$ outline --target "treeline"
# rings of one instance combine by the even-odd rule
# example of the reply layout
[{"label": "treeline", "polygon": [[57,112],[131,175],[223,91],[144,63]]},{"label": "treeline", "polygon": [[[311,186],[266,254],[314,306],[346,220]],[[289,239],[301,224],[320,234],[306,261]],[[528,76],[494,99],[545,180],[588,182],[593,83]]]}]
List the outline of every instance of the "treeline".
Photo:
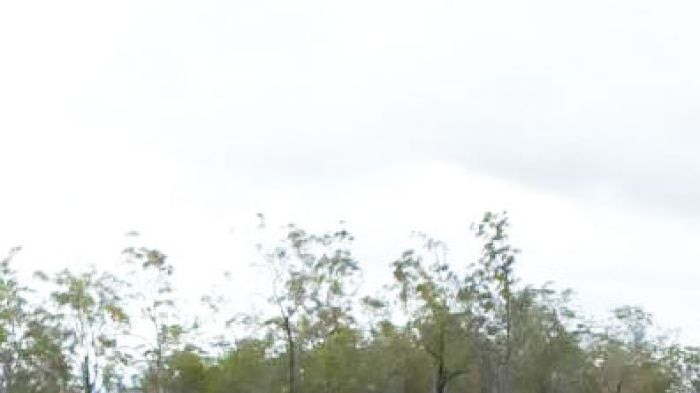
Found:
[{"label": "treeline", "polygon": [[472,228],[481,253],[470,263],[449,262],[444,243],[420,234],[421,246],[404,251],[391,265],[393,273],[383,291],[373,296],[360,296],[361,266],[352,253],[352,236],[345,228],[315,235],[290,224],[279,243],[258,246],[261,260],[270,270],[271,292],[263,315],[223,314],[226,308],[211,296],[204,297],[214,315],[229,320],[215,341],[202,332],[213,330],[184,318],[188,310],[179,310],[172,284],[174,269],[163,252],[143,246],[124,249],[124,265],[133,270],[126,276],[93,269],[83,272],[64,270],[56,274],[36,273],[39,282],[31,287],[20,281],[10,265],[17,248],[0,264],[0,393],[81,393],[132,392],[163,393],[561,393],[651,393],[700,391],[700,350],[679,345],[656,331],[650,315],[636,307],[618,307],[607,322],[590,321],[573,310],[568,293],[525,285],[518,281],[515,268],[519,251],[509,243],[507,215],[488,213]]}]

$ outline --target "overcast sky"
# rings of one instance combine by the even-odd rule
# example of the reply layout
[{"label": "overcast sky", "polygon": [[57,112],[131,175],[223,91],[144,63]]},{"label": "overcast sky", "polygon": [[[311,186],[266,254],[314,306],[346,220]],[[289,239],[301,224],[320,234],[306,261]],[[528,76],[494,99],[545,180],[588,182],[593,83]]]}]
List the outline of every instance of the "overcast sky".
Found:
[{"label": "overcast sky", "polygon": [[24,245],[18,264],[25,270],[92,263],[107,267],[117,256],[127,230],[137,230],[173,258],[184,294],[206,291],[212,271],[232,270],[241,291],[255,293],[250,247],[255,212],[265,212],[274,223],[293,221],[316,228],[328,228],[343,218],[357,235],[357,246],[369,283],[389,281],[385,267],[404,247],[412,230],[424,230],[449,242],[457,263],[471,241],[467,227],[487,209],[511,212],[514,240],[523,251],[519,269],[525,282],[541,283],[552,278],[560,287],[574,287],[584,308],[597,314],[617,304],[640,304],[655,314],[664,326],[683,328],[685,339],[700,344],[700,317],[692,305],[699,298],[700,256],[700,131],[700,3],[694,0],[542,0],[448,1],[444,0],[152,1],[2,1],[0,7],[0,249]]}]

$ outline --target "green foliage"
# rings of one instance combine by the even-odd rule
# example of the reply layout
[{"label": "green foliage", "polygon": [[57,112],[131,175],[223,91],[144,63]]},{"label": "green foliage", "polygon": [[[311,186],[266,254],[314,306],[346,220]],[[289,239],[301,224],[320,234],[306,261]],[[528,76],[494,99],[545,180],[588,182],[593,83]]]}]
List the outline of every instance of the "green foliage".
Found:
[{"label": "green foliage", "polygon": [[309,233],[294,225],[288,225],[286,237],[277,245],[267,250],[262,246],[258,246],[273,275],[273,293],[269,300],[278,312],[265,321],[265,325],[272,328],[272,332],[286,349],[285,357],[288,377],[287,392],[294,393],[299,390],[302,369],[303,351],[323,344],[327,338],[353,325],[355,321],[352,312],[352,295],[358,280],[359,267],[348,247],[353,238],[347,230],[343,229],[319,235]]},{"label": "green foliage", "polygon": [[[473,261],[451,262],[446,245],[424,234],[416,234],[419,246],[405,250],[392,264],[393,283],[375,296],[360,296],[361,269],[352,251],[353,236],[344,228],[316,235],[291,224],[278,242],[258,249],[271,274],[270,307],[261,311],[262,317],[236,314],[219,334],[224,346],[209,348],[200,336],[192,337],[181,312],[173,285],[175,270],[164,253],[148,247],[129,247],[123,253],[131,269],[127,284],[112,274],[93,269],[83,272],[64,270],[54,275],[39,273],[35,276],[50,288],[49,300],[22,284],[10,266],[17,249],[0,261],[0,393],[115,393],[119,392],[174,393],[425,393],[685,393],[700,392],[700,349],[681,345],[658,333],[651,316],[639,307],[626,306],[615,309],[608,324],[589,321],[572,310],[569,292],[520,284],[517,274],[518,250],[510,243],[508,215],[488,213],[473,228],[480,255]],[[226,309],[215,297],[208,297],[213,314]],[[129,391],[125,381],[135,374]],[[238,288],[230,287],[233,298]]]},{"label": "green foliage", "polygon": [[56,392],[66,388],[69,379],[70,365],[62,343],[67,333],[60,328],[57,317],[38,305],[30,303],[27,297],[31,291],[27,288],[20,285],[14,271],[10,267],[11,260],[20,249],[15,247],[6,258],[0,261],[0,363],[2,367],[2,378],[0,384],[0,391],[11,393],[29,392],[42,393]]},{"label": "green foliage", "polygon": [[162,376],[163,380],[162,383],[164,391],[175,393],[204,393],[207,389],[207,368],[199,354],[195,352],[183,350],[172,353],[167,360],[167,366]]},{"label": "green foliage", "polygon": [[464,296],[462,285],[463,279],[451,270],[449,265],[444,259],[445,249],[442,243],[420,234],[424,242],[424,248],[433,259],[432,263],[426,266],[424,258],[413,250],[405,251],[398,260],[393,263],[395,280],[399,289],[398,298],[411,317],[408,323],[409,330],[417,344],[422,347],[432,359],[434,371],[434,389],[436,393],[444,393],[455,379],[467,375],[472,367],[470,356],[470,327],[473,321],[468,311],[470,306],[464,302],[469,298]]},{"label": "green foliage", "polygon": [[60,319],[63,330],[69,333],[63,345],[67,353],[74,363],[72,369],[74,373],[72,382],[85,393],[92,393],[112,388],[120,384],[120,377],[130,358],[118,344],[117,336],[123,336],[128,325],[128,317],[122,306],[122,299],[119,292],[124,283],[111,274],[93,269],[77,274],[67,270],[60,271],[51,281],[56,287],[50,295],[56,308],[56,316]]},{"label": "green foliage", "polygon": [[138,320],[142,323],[141,327],[148,331],[145,335],[138,336],[142,343],[136,347],[140,350],[145,364],[145,375],[143,383],[144,390],[148,392],[161,393],[166,391],[165,384],[168,378],[170,364],[166,361],[177,349],[185,329],[179,322],[173,294],[172,277],[174,273],[174,267],[169,263],[165,254],[155,249],[144,247],[128,247],[122,252],[126,257],[126,261],[133,269],[128,273],[132,283],[130,300],[138,311]]}]

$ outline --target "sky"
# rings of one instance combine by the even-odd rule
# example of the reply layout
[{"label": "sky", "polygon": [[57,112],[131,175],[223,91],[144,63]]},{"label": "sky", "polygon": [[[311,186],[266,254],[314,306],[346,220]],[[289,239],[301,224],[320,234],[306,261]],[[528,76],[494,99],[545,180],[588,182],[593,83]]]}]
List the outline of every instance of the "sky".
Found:
[{"label": "sky", "polygon": [[128,230],[140,231],[143,241],[161,248],[178,268],[181,291],[192,299],[211,289],[223,270],[231,271],[237,292],[256,296],[266,279],[254,268],[255,214],[261,212],[279,225],[291,221],[316,229],[329,229],[344,219],[357,238],[356,245],[369,288],[390,280],[386,266],[409,243],[411,230],[425,231],[448,242],[455,265],[463,264],[473,243],[468,226],[486,210],[509,210],[514,243],[523,250],[519,270],[524,282],[554,281],[558,287],[575,289],[578,303],[588,312],[601,314],[616,305],[637,303],[653,313],[664,327],[682,329],[682,339],[700,345],[700,319],[689,305],[699,296],[700,252],[695,242],[700,234],[700,82],[696,76],[700,65],[700,4],[691,0],[490,1],[404,0],[313,1],[126,1],[114,2],[76,1],[2,1],[0,12],[0,251],[19,244],[25,248],[16,261],[22,271],[94,264],[108,267],[118,258]]}]

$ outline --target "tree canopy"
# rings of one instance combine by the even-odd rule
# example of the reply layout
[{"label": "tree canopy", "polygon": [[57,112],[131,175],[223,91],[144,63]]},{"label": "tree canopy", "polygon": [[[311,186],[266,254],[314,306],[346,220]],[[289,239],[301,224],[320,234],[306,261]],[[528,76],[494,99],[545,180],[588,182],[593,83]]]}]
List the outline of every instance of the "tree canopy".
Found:
[{"label": "tree canopy", "polygon": [[[419,245],[399,253],[393,261],[385,261],[393,274],[386,278],[384,290],[371,296],[361,293],[363,263],[353,251],[353,235],[342,226],[325,233],[312,233],[293,224],[286,227],[280,241],[258,245],[260,261],[270,272],[271,291],[265,299],[269,306],[256,317],[237,318],[232,314],[219,336],[228,338],[215,351],[182,316],[188,313],[179,306],[172,278],[177,271],[163,251],[147,247],[128,247],[122,256],[131,273],[126,279],[94,268],[84,271],[36,272],[37,281],[21,282],[11,264],[20,248],[12,249],[0,262],[0,393],[264,393],[627,393],[700,392],[700,349],[683,345],[660,333],[651,315],[635,305],[613,309],[608,321],[595,321],[573,310],[571,292],[524,284],[517,274],[519,250],[510,241],[508,215],[488,212],[473,226],[474,240],[482,250],[474,261],[453,261],[444,243],[425,234],[416,234]],[[214,303],[223,298],[207,296],[211,312],[220,313],[229,308]],[[237,327],[245,327],[250,335],[233,334]],[[48,297],[38,293],[47,288]]]}]

